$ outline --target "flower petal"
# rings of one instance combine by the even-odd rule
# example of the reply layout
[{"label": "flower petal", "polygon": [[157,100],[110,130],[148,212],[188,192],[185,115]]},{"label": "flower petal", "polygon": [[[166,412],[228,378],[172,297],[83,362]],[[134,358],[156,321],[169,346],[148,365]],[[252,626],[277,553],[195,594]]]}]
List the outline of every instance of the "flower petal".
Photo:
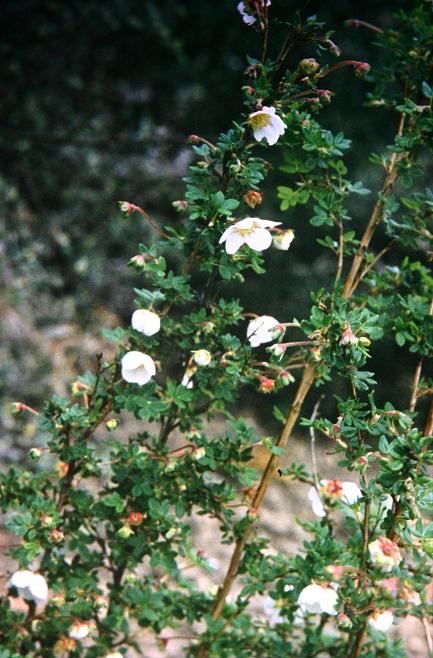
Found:
[{"label": "flower petal", "polygon": [[226,241],[225,247],[227,254],[232,255],[238,251],[240,247],[244,244],[246,238],[239,234],[234,232],[234,233],[230,234]]},{"label": "flower petal", "polygon": [[272,243],[272,235],[266,229],[262,228],[258,228],[248,235],[244,236],[244,240],[247,245],[252,249],[256,251],[262,251],[270,247]]}]

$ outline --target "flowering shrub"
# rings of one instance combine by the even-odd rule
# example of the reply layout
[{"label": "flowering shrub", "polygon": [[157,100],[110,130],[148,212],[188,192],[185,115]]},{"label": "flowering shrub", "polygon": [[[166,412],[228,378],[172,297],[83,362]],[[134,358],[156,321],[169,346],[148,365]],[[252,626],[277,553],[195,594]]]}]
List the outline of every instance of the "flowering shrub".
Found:
[{"label": "flowering shrub", "polygon": [[[73,383],[71,399],[54,397],[38,415],[47,445],[30,453],[36,461],[47,454],[47,466],[31,472],[12,469],[0,476],[1,501],[9,529],[21,539],[10,553],[16,564],[0,603],[0,657],[126,656],[129,649],[140,651],[134,631],[142,626],[158,638],[163,653],[177,627],[192,627],[185,639],[185,656],[267,656],[404,657],[403,645],[388,633],[394,621],[411,613],[423,621],[429,653],[433,649],[430,631],[432,524],[428,519],[433,487],[428,468],[432,463],[433,405],[420,406],[432,396],[433,382],[428,377],[428,361],[433,355],[433,279],[429,270],[432,250],[432,191],[421,187],[423,171],[431,165],[432,99],[430,50],[433,33],[426,2],[398,15],[388,31],[366,24],[383,50],[383,68],[352,60],[325,63],[341,51],[314,17],[277,23],[287,31],[281,44],[269,42],[271,1],[258,0],[238,3],[245,27],[263,33],[261,57],[249,59],[244,116],[213,143],[194,134],[189,138],[198,161],[190,167],[184,198],[173,203],[183,219],[174,227],[159,228],[139,205],[121,202],[124,214],[140,213],[161,238],[152,245],[142,244],[130,263],[145,287],[137,287],[137,310],[131,309],[131,326],[111,333],[121,346],[114,362],[98,361],[98,368]],[[277,187],[282,210],[306,204],[320,246],[336,255],[335,277],[312,292],[311,313],[301,321],[256,314],[225,295],[226,283],[265,274],[267,251],[274,245],[286,259],[297,243],[284,213],[273,219],[257,217],[262,200],[259,187],[269,170],[263,148],[281,152],[288,183]],[[372,163],[379,167],[384,180],[360,234],[349,228],[351,204],[357,195],[373,194],[359,182],[350,180],[343,157],[351,142],[321,127],[315,113],[332,100],[332,91],[319,88],[323,80],[345,65],[374,82],[367,100],[372,107],[387,108],[396,123],[395,137],[385,153],[372,155]],[[309,487],[307,497],[317,520],[298,520],[309,536],[300,552],[291,557],[269,552],[259,526],[260,507],[273,476],[278,473]],[[217,518],[221,534],[214,541],[233,545],[232,556],[216,593],[197,590],[179,567],[180,560],[206,568],[206,556],[196,550],[191,537],[191,513]],[[298,420],[315,436],[322,433],[349,480],[324,480],[315,459],[312,474],[299,464],[280,469],[280,459]],[[397,409],[386,398],[367,363],[383,340],[394,340],[414,357],[414,375],[408,378],[408,396]],[[288,386],[286,410],[274,409],[282,428],[278,437],[264,439],[232,412],[244,389],[250,385],[269,395]],[[350,396],[338,399],[336,417],[321,416],[318,403],[311,418],[302,418],[303,400],[319,386],[330,397],[337,378],[348,380]],[[260,480],[248,465],[257,444],[267,448],[270,457]],[[227,419],[226,433],[212,441],[203,428],[217,414]],[[134,414],[140,430],[129,438],[122,433],[122,412]],[[256,595],[264,596],[266,615],[257,615],[250,604]],[[301,42],[320,58],[296,59],[296,48]],[[377,232],[385,244],[377,251],[370,245]],[[23,403],[16,403],[17,413],[36,412]],[[21,597],[26,613],[13,606],[13,597]],[[242,587],[235,598],[228,598],[236,582]],[[108,463],[101,455],[101,442],[109,451]]]}]

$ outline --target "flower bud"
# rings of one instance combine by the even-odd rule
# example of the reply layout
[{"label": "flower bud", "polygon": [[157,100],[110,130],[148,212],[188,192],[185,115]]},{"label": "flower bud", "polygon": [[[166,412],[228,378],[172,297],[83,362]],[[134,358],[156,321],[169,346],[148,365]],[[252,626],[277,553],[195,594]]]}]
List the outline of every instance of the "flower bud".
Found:
[{"label": "flower bud", "polygon": [[359,340],[353,332],[349,323],[345,321],[344,330],[341,336],[339,344],[342,346],[346,346],[348,345],[355,346],[358,344]]},{"label": "flower bud", "polygon": [[279,381],[285,386],[293,382],[294,381],[294,377],[288,372],[284,370],[281,370],[278,376]]},{"label": "flower bud", "polygon": [[117,532],[116,534],[123,539],[128,539],[134,532],[130,526],[128,525],[123,525]]},{"label": "flower bud", "polygon": [[64,636],[57,640],[54,646],[54,656],[61,656],[70,652],[74,651],[77,645],[75,639],[69,638]]},{"label": "flower bud", "polygon": [[63,532],[61,531],[56,528],[54,528],[51,532],[49,536],[49,540],[54,543],[59,543],[63,542],[65,537]]},{"label": "flower bud", "polygon": [[173,527],[170,528],[165,535],[166,539],[170,540],[171,539],[175,537],[178,534],[179,530],[178,528],[173,526]]},{"label": "flower bud", "polygon": [[371,345],[371,341],[368,337],[364,336],[363,336],[359,338],[359,344],[365,347],[367,347]]},{"label": "flower bud", "polygon": [[118,420],[113,418],[112,419],[108,419],[105,424],[108,431],[110,432],[116,429],[118,425]]},{"label": "flower bud", "polygon": [[25,407],[24,403],[20,402],[15,402],[11,404],[11,414],[16,415],[18,414],[25,409]]},{"label": "flower bud", "polygon": [[210,364],[212,357],[211,353],[208,350],[204,349],[200,349],[196,351],[195,351],[193,355],[193,361],[199,366],[204,367]]},{"label": "flower bud", "polygon": [[259,391],[265,394],[271,393],[275,388],[276,383],[274,379],[262,376],[260,379]]},{"label": "flower bud", "polygon": [[140,525],[142,522],[144,518],[143,514],[140,512],[131,512],[128,517],[127,521],[129,525],[136,526]]},{"label": "flower bud", "polygon": [[295,235],[293,229],[287,229],[276,234],[273,239],[273,246],[278,249],[285,251],[289,249],[292,242],[293,242]]},{"label": "flower bud", "polygon": [[60,606],[64,605],[65,601],[65,597],[63,593],[64,592],[57,592],[50,597],[50,603],[52,603],[52,604],[60,607]]},{"label": "flower bud", "polygon": [[209,334],[213,332],[215,328],[215,323],[214,323],[210,321],[204,321],[202,325],[202,331],[207,334]]},{"label": "flower bud", "polygon": [[371,67],[368,63],[364,62],[356,62],[358,63],[354,64],[355,74],[359,77],[363,77],[367,74],[368,74],[371,68]]},{"label": "flower bud", "polygon": [[253,521],[259,518],[260,515],[258,509],[254,507],[250,507],[248,510],[248,516],[251,521]]},{"label": "flower bud", "polygon": [[143,269],[145,266],[145,255],[141,254],[138,254],[130,259],[129,263],[134,265],[139,268]]},{"label": "flower bud", "polygon": [[320,89],[317,93],[318,93],[320,102],[323,104],[329,104],[331,101],[333,93],[329,90],[324,89]]},{"label": "flower bud", "polygon": [[177,211],[182,212],[186,210],[188,206],[188,202],[186,200],[182,199],[183,200],[177,200],[173,202],[172,201],[172,205]]},{"label": "flower bud", "polygon": [[128,214],[132,214],[136,208],[136,206],[126,201],[119,201],[120,208],[122,212],[124,212]]},{"label": "flower bud", "polygon": [[299,68],[303,73],[310,74],[314,73],[320,68],[320,64],[313,58],[304,58],[299,64]]},{"label": "flower bud", "polygon": [[349,617],[343,612],[342,612],[338,614],[337,619],[337,623],[339,627],[346,630],[352,628],[353,624]]},{"label": "flower bud", "polygon": [[244,201],[249,207],[254,208],[258,205],[259,205],[263,202],[263,198],[261,193],[257,191],[253,190],[249,190],[244,194],[243,199]]},{"label": "flower bud", "polygon": [[254,95],[255,93],[255,92],[254,88],[250,85],[245,85],[247,86],[243,86],[242,89],[243,92],[250,95]]},{"label": "flower bud", "polygon": [[38,448],[31,448],[28,452],[28,454],[29,458],[35,461],[37,461],[41,458],[42,452],[42,450]]},{"label": "flower bud", "polygon": [[206,451],[204,447],[200,447],[196,449],[195,449],[192,455],[192,457],[195,461],[199,461],[201,459],[206,455]]},{"label": "flower bud", "polygon": [[87,391],[89,387],[84,383],[78,380],[75,380],[71,385],[71,391],[72,395],[81,395]]},{"label": "flower bud", "polygon": [[42,526],[46,527],[50,527],[53,525],[54,521],[53,517],[48,515],[44,513],[42,513],[40,519]]},{"label": "flower bud", "polygon": [[66,476],[69,470],[69,465],[64,462],[60,461],[56,464],[55,469],[59,477],[62,478]]},{"label": "flower bud", "polygon": [[188,140],[187,138],[188,143],[192,144],[196,144],[200,143],[200,137],[194,134],[190,134],[192,135],[189,135]]}]

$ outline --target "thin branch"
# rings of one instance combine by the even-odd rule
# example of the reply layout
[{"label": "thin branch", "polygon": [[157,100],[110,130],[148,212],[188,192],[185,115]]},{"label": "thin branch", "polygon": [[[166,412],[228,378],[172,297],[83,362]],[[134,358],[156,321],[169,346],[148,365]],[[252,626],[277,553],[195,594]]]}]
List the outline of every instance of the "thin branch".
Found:
[{"label": "thin branch", "polygon": [[[313,475],[316,488],[319,493],[320,485],[318,478],[317,460],[316,455],[315,446],[316,442],[315,429],[313,425],[311,425],[309,429],[310,431],[310,443],[312,463]],[[324,396],[323,393],[319,398],[314,407],[310,420],[312,424],[315,421],[319,410],[320,404]]]},{"label": "thin branch", "polygon": [[365,21],[357,19],[350,19],[346,21],[346,25],[349,27],[355,27],[353,28],[364,27],[379,34],[383,34],[383,29],[382,29],[377,26]]},{"label": "thin branch", "polygon": [[419,361],[416,367],[411,386],[411,395],[409,407],[409,412],[414,412],[416,406],[418,395],[418,391],[419,385],[422,369],[424,358],[423,360],[423,356]]},{"label": "thin branch", "polygon": [[[381,192],[372,212],[371,216],[357,251],[355,255],[349,272],[347,276],[342,295],[345,298],[349,298],[356,288],[356,280],[364,258],[365,253],[376,229],[382,220],[383,212],[385,203],[384,199],[391,194],[397,177],[397,164],[402,155],[394,151],[392,155],[388,170]],[[402,136],[406,118],[406,114],[402,114],[398,129],[397,136]]]},{"label": "thin branch", "polygon": [[433,641],[431,632],[429,624],[427,619],[424,615],[422,618],[422,623],[423,625],[426,642],[428,649],[429,655],[430,657],[433,653]]}]

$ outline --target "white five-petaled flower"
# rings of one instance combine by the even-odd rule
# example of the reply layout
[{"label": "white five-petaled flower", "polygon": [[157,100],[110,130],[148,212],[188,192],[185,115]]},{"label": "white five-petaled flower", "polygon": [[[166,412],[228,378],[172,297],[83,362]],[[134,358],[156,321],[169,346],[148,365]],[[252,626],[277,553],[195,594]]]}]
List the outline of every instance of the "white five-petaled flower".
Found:
[{"label": "white five-petaled flower", "polygon": [[295,235],[293,229],[288,229],[281,232],[274,236],[273,241],[273,245],[276,249],[285,251],[289,249],[294,239]]},{"label": "white five-petaled flower", "polygon": [[398,565],[401,562],[402,558],[399,548],[396,542],[384,536],[380,536],[379,538],[369,543],[368,547],[370,556],[372,561],[375,565],[380,567],[385,571],[391,571],[393,567]]},{"label": "white five-petaled flower", "polygon": [[142,333],[147,336],[151,336],[157,333],[160,329],[160,320],[159,316],[155,313],[149,310],[145,309],[139,309],[133,312],[131,320],[131,324],[134,329]]},{"label": "white five-petaled flower", "polygon": [[122,376],[124,380],[130,383],[135,383],[141,386],[147,383],[156,373],[156,367],[152,358],[147,354],[137,351],[130,351],[124,355],[121,362],[122,368]]},{"label": "white five-petaled flower", "polygon": [[45,579],[42,575],[33,573],[29,570],[19,570],[12,575],[8,582],[8,586],[9,588],[13,587],[17,589],[19,595],[26,600],[33,601],[37,604],[43,603],[48,597],[48,587]]},{"label": "white five-petaled flower", "polygon": [[354,505],[362,496],[362,492],[356,483],[347,481],[345,482],[337,480],[320,480],[319,493],[315,487],[311,487],[308,493],[308,498],[310,501],[314,514],[319,517],[327,516],[323,504],[322,499],[332,502],[340,501],[349,505]]},{"label": "white five-petaled flower", "polygon": [[80,640],[86,638],[92,630],[94,630],[95,626],[93,622],[85,621],[81,621],[77,620],[71,625],[68,631],[69,637],[76,640]]},{"label": "white five-petaled flower", "polygon": [[311,613],[325,613],[329,615],[337,615],[337,609],[336,609],[338,597],[336,590],[332,587],[313,583],[304,588],[301,592],[298,598],[298,604],[303,611]]},{"label": "white five-petaled flower", "polygon": [[279,138],[285,131],[287,126],[283,121],[276,113],[275,107],[271,106],[263,106],[263,108],[249,115],[248,121],[253,131],[254,138],[259,141],[265,138],[269,145],[275,144]]},{"label": "white five-petaled flower", "polygon": [[200,349],[196,351],[195,351],[193,355],[193,361],[199,366],[203,367],[209,365],[212,359],[212,355],[211,354],[208,350],[204,349]]},{"label": "white five-petaled flower", "polygon": [[248,217],[233,224],[226,229],[219,240],[219,244],[225,243],[226,252],[230,255],[234,254],[245,244],[252,249],[259,252],[269,248],[272,243],[272,236],[268,229],[273,228],[282,223],[253,217]]},{"label": "white five-petaled flower", "polygon": [[275,339],[275,336],[278,331],[277,327],[281,324],[274,317],[263,315],[265,316],[260,316],[250,321],[247,328],[247,337],[250,343],[251,347],[257,347],[261,344],[270,342]]},{"label": "white five-petaled flower", "polygon": [[[245,24],[250,25],[254,24],[256,20],[254,13],[255,9],[250,7],[251,2],[247,0],[238,3],[237,8],[242,17]],[[267,6],[271,6],[271,0],[266,0],[266,5]],[[262,6],[265,6],[264,0],[261,0]]]},{"label": "white five-petaled flower", "polygon": [[384,611],[377,611],[370,616],[368,620],[369,626],[375,630],[379,631],[384,632],[388,631],[391,626],[393,622],[393,614],[391,610],[386,610]]}]

